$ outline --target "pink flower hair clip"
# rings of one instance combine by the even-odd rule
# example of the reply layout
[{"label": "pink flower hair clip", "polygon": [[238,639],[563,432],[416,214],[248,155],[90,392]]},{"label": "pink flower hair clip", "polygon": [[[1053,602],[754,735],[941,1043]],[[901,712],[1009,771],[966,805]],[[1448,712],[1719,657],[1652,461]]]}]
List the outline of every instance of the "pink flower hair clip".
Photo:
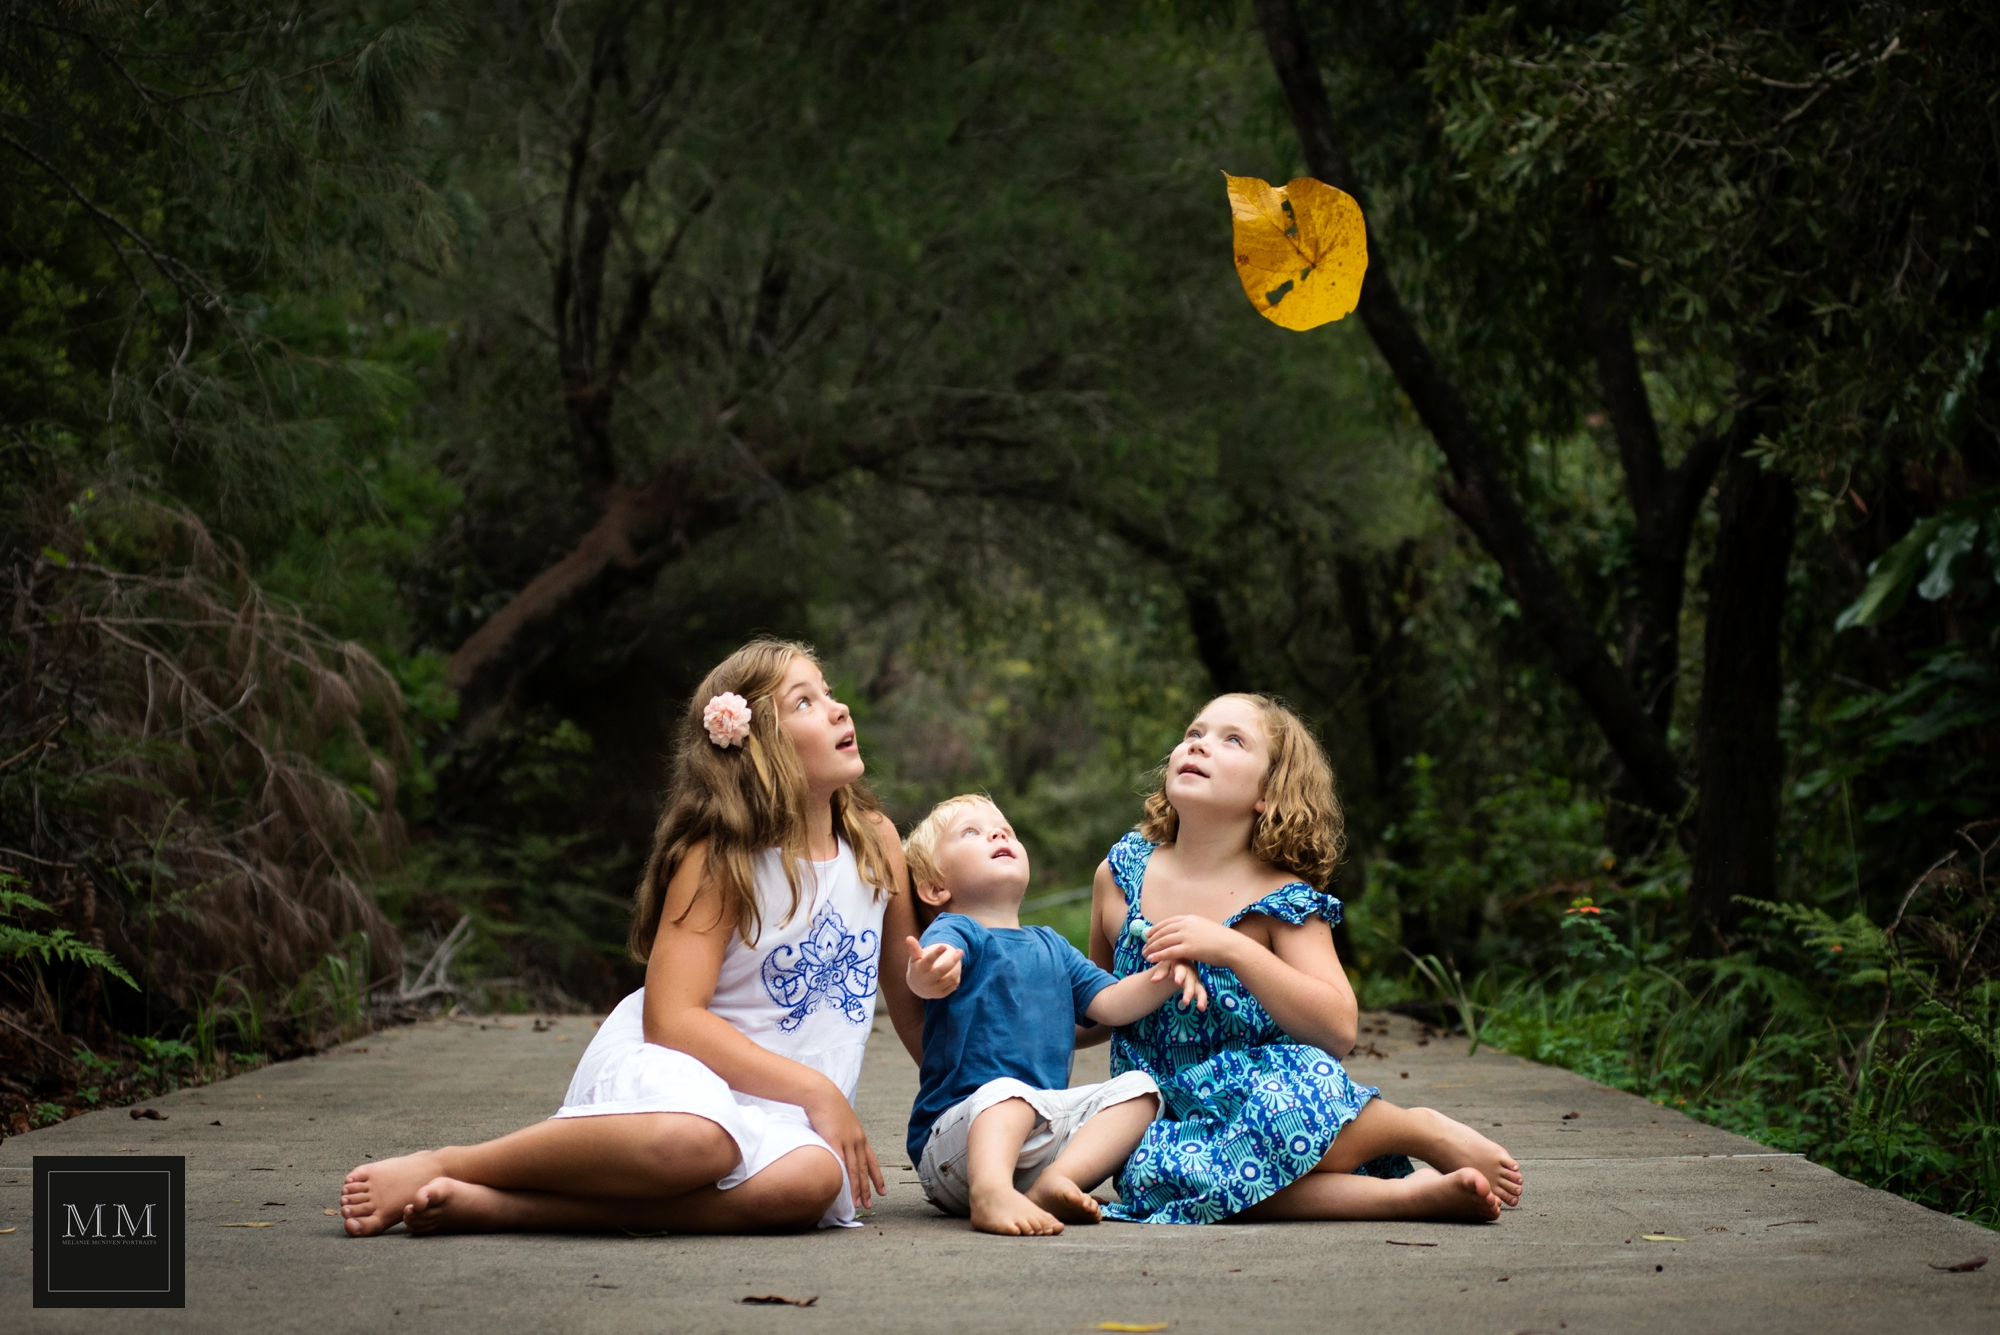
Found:
[{"label": "pink flower hair clip", "polygon": [[702,713],[703,725],[711,742],[720,749],[741,746],[750,735],[753,712],[748,702],[741,696],[733,692],[722,692],[712,697],[705,706]]}]

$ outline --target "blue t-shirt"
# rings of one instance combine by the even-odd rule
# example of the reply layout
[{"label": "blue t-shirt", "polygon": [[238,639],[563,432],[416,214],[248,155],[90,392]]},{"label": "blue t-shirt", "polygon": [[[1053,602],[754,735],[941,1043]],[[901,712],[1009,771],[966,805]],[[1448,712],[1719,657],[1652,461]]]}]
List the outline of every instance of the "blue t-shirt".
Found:
[{"label": "blue t-shirt", "polygon": [[1011,929],[990,929],[966,915],[941,913],[920,938],[926,948],[943,941],[964,951],[960,986],[947,998],[925,1001],[920,1091],[912,1111],[907,1138],[911,1164],[918,1163],[936,1119],[991,1080],[1010,1076],[1038,1089],[1060,1089],[1068,1085],[1075,1045],[1074,1025],[1089,1023],[1085,1012],[1095,996],[1116,980],[1046,925]]}]

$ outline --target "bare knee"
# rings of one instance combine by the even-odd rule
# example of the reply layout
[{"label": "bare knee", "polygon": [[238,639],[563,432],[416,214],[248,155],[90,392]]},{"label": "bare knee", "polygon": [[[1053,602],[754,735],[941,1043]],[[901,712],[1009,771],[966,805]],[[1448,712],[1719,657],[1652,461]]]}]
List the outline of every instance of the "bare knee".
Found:
[{"label": "bare knee", "polygon": [[663,1176],[675,1179],[694,1178],[710,1182],[718,1181],[733,1169],[741,1156],[735,1141],[720,1125],[707,1119],[693,1116],[676,1116],[650,1143],[654,1164]]},{"label": "bare knee", "polygon": [[840,1164],[830,1153],[815,1147],[792,1151],[738,1190],[757,1187],[757,1212],[774,1229],[804,1229],[814,1227],[834,1204],[846,1184]]}]

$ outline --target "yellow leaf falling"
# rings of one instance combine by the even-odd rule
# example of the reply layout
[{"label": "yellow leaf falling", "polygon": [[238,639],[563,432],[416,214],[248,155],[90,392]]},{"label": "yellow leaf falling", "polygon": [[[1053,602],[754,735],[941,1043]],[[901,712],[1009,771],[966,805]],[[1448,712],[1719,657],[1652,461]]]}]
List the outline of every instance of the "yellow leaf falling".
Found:
[{"label": "yellow leaf falling", "polygon": [[1278,189],[1258,178],[1225,176],[1234,222],[1234,260],[1240,280],[1254,307],[1273,323],[1299,332],[1346,317],[1357,305],[1367,261],[1365,222],[1357,202],[1344,192],[1311,178],[1299,178]]}]

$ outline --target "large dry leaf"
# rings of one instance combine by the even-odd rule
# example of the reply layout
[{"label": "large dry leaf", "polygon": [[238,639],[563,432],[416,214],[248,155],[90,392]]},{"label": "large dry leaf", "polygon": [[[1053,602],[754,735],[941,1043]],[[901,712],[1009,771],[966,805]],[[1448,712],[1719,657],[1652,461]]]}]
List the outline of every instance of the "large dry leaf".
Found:
[{"label": "large dry leaf", "polygon": [[1234,260],[1240,280],[1254,307],[1272,322],[1299,332],[1343,318],[1356,307],[1367,263],[1365,223],[1358,202],[1344,192],[1311,178],[1295,179],[1279,189],[1258,178],[1225,176],[1234,222]]}]

